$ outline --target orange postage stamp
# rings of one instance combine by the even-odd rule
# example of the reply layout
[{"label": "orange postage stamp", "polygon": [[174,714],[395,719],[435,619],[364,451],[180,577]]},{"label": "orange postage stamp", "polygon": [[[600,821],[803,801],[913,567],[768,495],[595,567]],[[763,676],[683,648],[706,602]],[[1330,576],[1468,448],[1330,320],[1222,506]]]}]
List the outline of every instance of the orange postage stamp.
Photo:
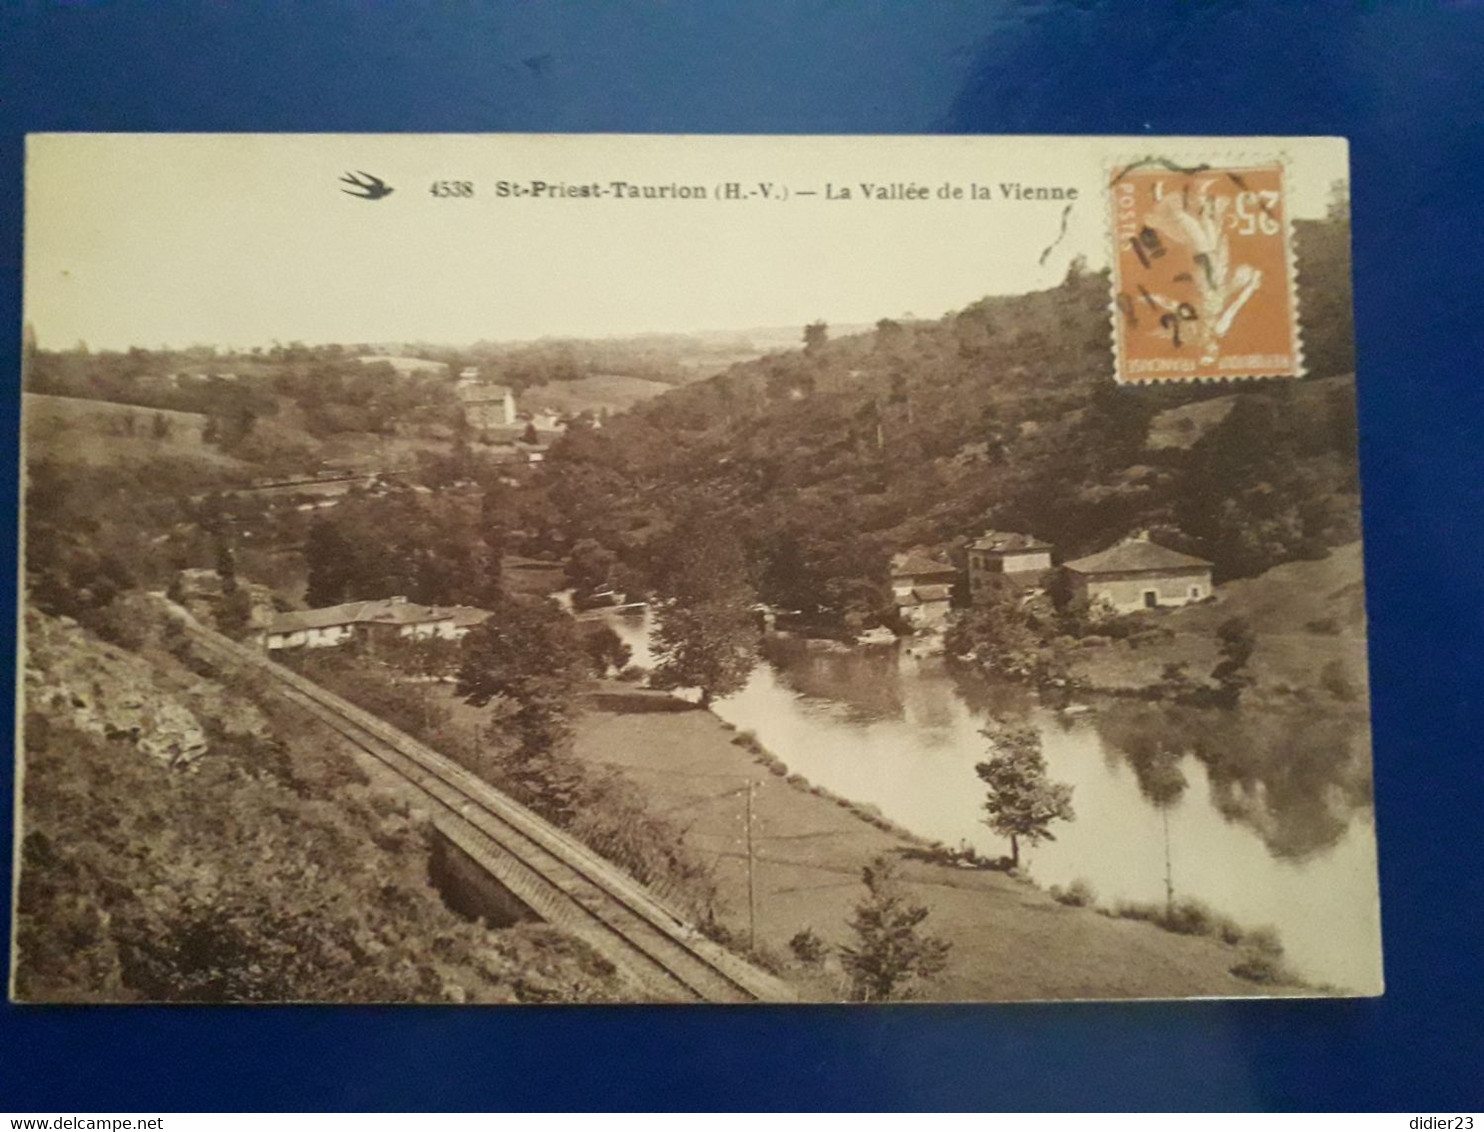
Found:
[{"label": "orange postage stamp", "polygon": [[1183,164],[1160,158],[1147,158],[1109,170],[1115,369],[1117,380],[1125,384],[1246,377],[1299,377],[1303,371],[1284,168],[1278,160],[1229,165]]}]

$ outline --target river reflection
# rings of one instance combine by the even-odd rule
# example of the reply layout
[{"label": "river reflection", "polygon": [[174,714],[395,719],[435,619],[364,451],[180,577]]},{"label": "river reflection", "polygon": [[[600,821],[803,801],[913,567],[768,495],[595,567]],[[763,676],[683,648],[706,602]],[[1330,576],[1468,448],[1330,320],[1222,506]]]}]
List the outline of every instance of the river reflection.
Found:
[{"label": "river reflection", "polygon": [[[1055,826],[1056,840],[1022,851],[1032,874],[1045,885],[1087,880],[1103,903],[1164,901],[1167,874],[1177,896],[1194,896],[1246,926],[1275,925],[1283,939],[1291,966],[1310,980],[1356,989],[1379,988],[1379,934],[1368,756],[1363,713],[1335,719],[1296,712],[1230,712],[1120,699],[1051,706],[1022,685],[989,682],[937,659],[911,657],[894,648],[827,649],[795,639],[775,638],[744,691],[713,705],[719,717],[748,730],[792,769],[837,793],[872,804],[904,827],[953,845],[965,842],[994,857],[1008,852],[1006,843],[981,823],[983,788],[972,768],[988,751],[981,731],[990,718],[1031,723],[1038,729],[1052,777],[1073,784],[1076,821]],[[618,626],[643,657],[645,625],[630,621]]]}]

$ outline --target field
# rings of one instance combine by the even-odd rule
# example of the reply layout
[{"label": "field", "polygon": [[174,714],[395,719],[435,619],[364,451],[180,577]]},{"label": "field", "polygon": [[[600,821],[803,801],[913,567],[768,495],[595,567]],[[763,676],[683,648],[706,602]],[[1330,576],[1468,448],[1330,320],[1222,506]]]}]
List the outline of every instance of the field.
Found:
[{"label": "field", "polygon": [[669,390],[673,386],[662,382],[620,375],[596,375],[569,381],[555,382],[529,389],[518,398],[521,411],[538,411],[547,410],[560,414],[602,410],[611,413],[620,412]]},{"label": "field", "polygon": [[[241,468],[241,462],[202,442],[204,415],[172,411],[160,411],[103,401],[24,393],[22,415],[23,444],[28,459],[55,458],[72,463],[104,465],[166,457],[191,458],[225,469]],[[163,419],[169,429],[164,436],[155,436],[155,419]]]}]

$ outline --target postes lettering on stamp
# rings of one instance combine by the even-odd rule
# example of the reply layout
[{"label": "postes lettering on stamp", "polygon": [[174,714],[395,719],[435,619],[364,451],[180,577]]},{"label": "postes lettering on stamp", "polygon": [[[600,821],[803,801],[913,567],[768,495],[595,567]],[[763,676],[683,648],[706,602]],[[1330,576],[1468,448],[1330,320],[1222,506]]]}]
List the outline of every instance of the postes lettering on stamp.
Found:
[{"label": "postes lettering on stamp", "polygon": [[1290,245],[1291,235],[1283,165],[1278,161],[1225,166],[1186,166],[1164,159],[1149,159],[1112,169],[1110,179],[1115,375],[1121,383],[1257,377],[1299,377],[1303,373]]}]

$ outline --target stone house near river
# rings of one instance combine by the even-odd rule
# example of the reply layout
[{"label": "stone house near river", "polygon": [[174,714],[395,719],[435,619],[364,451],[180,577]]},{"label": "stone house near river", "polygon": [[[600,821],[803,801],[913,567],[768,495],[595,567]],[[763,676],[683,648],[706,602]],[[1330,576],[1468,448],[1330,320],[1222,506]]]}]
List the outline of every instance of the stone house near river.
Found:
[{"label": "stone house near river", "polygon": [[1213,595],[1212,562],[1175,551],[1151,541],[1146,533],[1140,533],[1102,551],[1064,564],[1074,597],[1086,600],[1090,606],[1119,613],[1170,606],[1181,606],[1204,600]]},{"label": "stone house near river", "polygon": [[[1144,531],[1097,553],[1061,564],[1073,596],[1084,600],[1095,610],[1111,613],[1187,605],[1213,596],[1212,562],[1172,550],[1152,541]],[[1041,592],[1047,573],[1053,569],[1053,547],[1029,534],[989,530],[965,547],[969,601],[982,600],[1001,577],[1008,580],[1027,596]],[[958,570],[915,552],[897,555],[892,561],[891,578],[893,597],[902,620],[915,629],[934,629],[947,622],[952,587],[958,579]]]}]

